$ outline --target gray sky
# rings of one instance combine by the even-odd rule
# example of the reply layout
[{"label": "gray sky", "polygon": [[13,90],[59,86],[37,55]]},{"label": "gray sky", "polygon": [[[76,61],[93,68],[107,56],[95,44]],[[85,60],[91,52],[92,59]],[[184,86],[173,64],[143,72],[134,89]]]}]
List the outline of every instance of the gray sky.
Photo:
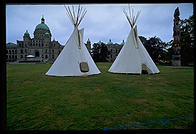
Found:
[{"label": "gray sky", "polygon": [[[44,15],[45,21],[49,28],[52,34],[52,41],[54,38],[58,41],[64,46],[70,36],[73,30],[73,26],[66,14],[65,11],[64,5],[56,5],[44,4],[42,5],[6,5],[6,43],[11,42],[16,43],[16,40],[23,40],[23,35],[27,29],[30,34],[31,38],[34,38],[33,33],[36,27],[41,21],[42,15]],[[128,4],[82,4],[82,6],[86,8],[87,12],[83,20],[79,26],[79,28],[84,28],[84,43],[89,38],[92,43],[100,41],[107,43],[110,38],[113,43],[120,43],[127,38],[130,28],[128,21],[123,13],[123,8],[128,9]],[[131,4],[135,11],[135,12],[141,10],[140,16],[136,22],[139,36],[143,36],[147,38],[156,36],[160,38],[163,42],[168,42],[172,40],[173,28],[173,15],[176,7],[179,7],[180,13],[180,19],[184,19],[189,17],[189,16],[193,15],[193,3],[179,3],[177,4]]]}]

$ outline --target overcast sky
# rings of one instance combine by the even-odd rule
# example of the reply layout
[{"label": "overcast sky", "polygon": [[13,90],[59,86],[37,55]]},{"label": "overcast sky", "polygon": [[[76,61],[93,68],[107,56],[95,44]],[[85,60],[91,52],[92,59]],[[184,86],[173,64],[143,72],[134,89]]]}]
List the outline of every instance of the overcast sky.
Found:
[{"label": "overcast sky", "polygon": [[[37,25],[41,23],[42,14],[45,18],[45,22],[49,27],[52,34],[52,40],[54,39],[58,41],[64,46],[70,36],[73,30],[73,26],[66,14],[65,11],[64,5],[42,5],[6,5],[6,43],[11,42],[16,43],[16,40],[23,40],[23,35],[27,29],[30,34],[31,38],[34,38],[33,33]],[[82,4],[82,6],[86,8],[87,12],[83,20],[79,26],[79,28],[84,28],[84,42],[86,42],[89,38],[92,43],[100,41],[107,43],[110,38],[113,43],[120,43],[127,38],[130,28],[128,21],[123,13],[123,8],[127,9],[129,4]],[[135,11],[135,12],[141,10],[140,16],[137,21],[138,35],[143,36],[147,38],[156,36],[160,38],[163,42],[168,42],[174,38],[172,37],[173,31],[173,15],[176,8],[179,7],[180,13],[180,19],[184,19],[189,17],[189,16],[193,15],[193,3],[179,3],[177,4],[131,4]]]}]

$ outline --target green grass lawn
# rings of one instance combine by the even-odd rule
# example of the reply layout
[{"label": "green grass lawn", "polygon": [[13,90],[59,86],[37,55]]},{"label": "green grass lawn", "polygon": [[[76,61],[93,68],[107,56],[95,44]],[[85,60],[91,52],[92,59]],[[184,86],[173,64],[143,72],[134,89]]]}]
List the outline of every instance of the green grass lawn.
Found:
[{"label": "green grass lawn", "polygon": [[[124,126],[132,124],[137,124],[152,121],[162,120],[164,118],[178,118],[186,116],[192,116],[194,113],[194,87],[193,78],[194,76],[192,67],[182,68],[175,68],[167,66],[158,66],[161,74],[149,75],[137,75],[115,74],[107,72],[112,63],[97,63],[98,67],[102,73],[98,75],[94,75],[86,77],[58,77],[46,76],[45,74],[52,64],[25,64],[7,65],[7,124],[8,130],[102,130],[106,128],[117,130],[116,126]],[[153,124],[136,127],[124,127],[125,130],[129,129],[158,128],[192,128],[193,124],[193,118],[188,119],[174,120],[167,121],[167,123],[162,122]]]}]

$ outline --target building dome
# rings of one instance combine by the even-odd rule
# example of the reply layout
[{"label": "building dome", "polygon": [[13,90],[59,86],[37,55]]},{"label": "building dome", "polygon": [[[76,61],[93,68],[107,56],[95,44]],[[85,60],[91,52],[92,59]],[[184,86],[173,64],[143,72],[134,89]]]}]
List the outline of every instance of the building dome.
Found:
[{"label": "building dome", "polygon": [[35,30],[39,29],[48,30],[49,30],[49,27],[45,24],[45,20],[42,16],[41,23],[36,26]]},{"label": "building dome", "polygon": [[45,24],[41,24],[43,23],[39,24],[38,24],[35,29],[36,31],[36,29],[40,29],[49,30],[49,27]]},{"label": "building dome", "polygon": [[41,21],[41,23],[36,26],[34,33],[34,37],[37,41],[37,39],[41,40],[39,39],[44,39],[46,36],[48,40],[48,37],[51,38],[51,33],[49,27],[45,24],[45,20],[42,16]]},{"label": "building dome", "polygon": [[28,35],[29,35],[28,30],[26,30],[27,31],[23,34]]},{"label": "building dome", "polygon": [[111,40],[110,38],[109,41],[107,44],[109,45],[113,45],[112,41]]},{"label": "building dome", "polygon": [[124,45],[125,44],[124,40],[123,40],[120,45]]}]

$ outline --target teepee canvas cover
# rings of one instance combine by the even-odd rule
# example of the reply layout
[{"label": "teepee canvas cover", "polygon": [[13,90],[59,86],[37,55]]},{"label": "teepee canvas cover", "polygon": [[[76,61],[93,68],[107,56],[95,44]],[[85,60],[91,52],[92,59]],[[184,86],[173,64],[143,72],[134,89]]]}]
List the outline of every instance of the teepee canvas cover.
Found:
[{"label": "teepee canvas cover", "polygon": [[74,7],[72,7],[73,11],[72,9],[73,13],[69,7],[65,7],[67,12],[68,16],[71,20],[74,25],[74,30],[67,42],[65,46],[51,67],[46,74],[46,75],[59,76],[84,76],[88,75],[99,74],[100,72],[93,60],[91,56],[83,42],[83,37],[84,29],[82,29],[78,30],[78,26],[83,18],[86,12],[86,10],[82,10],[82,9],[79,5],[77,12],[77,16],[74,11]]},{"label": "teepee canvas cover", "polygon": [[[137,27],[135,24],[136,21],[139,15],[139,11],[136,16],[133,16],[130,11],[130,6],[129,9],[129,17],[126,11],[124,10],[125,15],[128,20],[128,21],[131,26],[131,30],[124,45],[121,50],[114,62],[108,71],[110,72],[117,73],[126,73],[141,74],[142,72],[142,70],[146,70],[148,73],[149,74],[159,73],[160,72],[153,61],[145,48],[139,38],[137,34]],[[132,12],[133,14],[133,9]]]}]

